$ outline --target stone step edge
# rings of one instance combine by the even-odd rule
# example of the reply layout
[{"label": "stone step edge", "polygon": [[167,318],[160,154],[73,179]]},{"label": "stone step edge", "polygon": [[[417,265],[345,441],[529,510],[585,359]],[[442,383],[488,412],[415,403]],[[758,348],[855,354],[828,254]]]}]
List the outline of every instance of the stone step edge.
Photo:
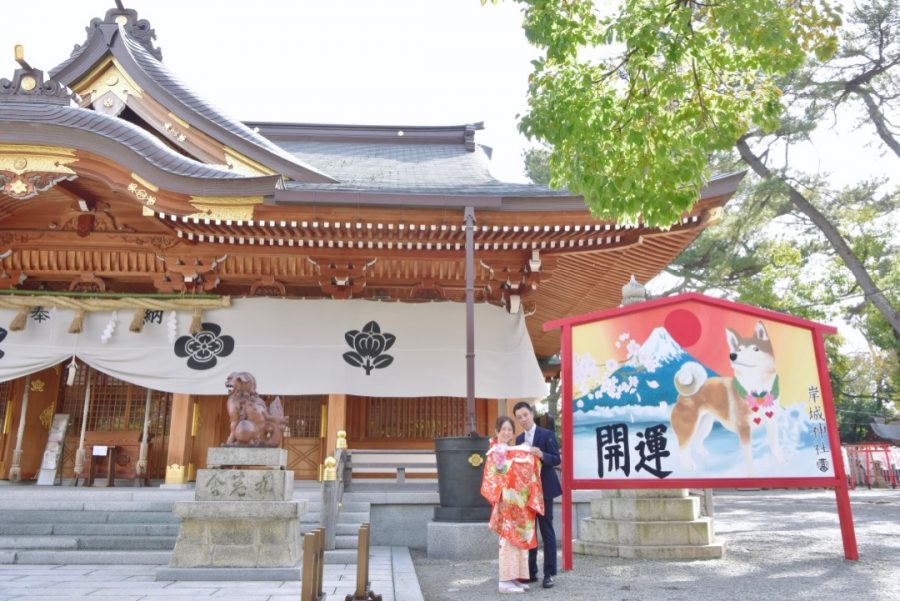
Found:
[{"label": "stone step edge", "polygon": [[683,525],[694,525],[703,523],[712,524],[712,518],[703,516],[693,520],[636,520],[616,519],[600,518],[592,516],[590,517],[582,518],[582,521],[605,522],[618,524],[639,525],[647,524],[656,525],[664,524]]},{"label": "stone step edge", "polygon": [[302,567],[264,568],[174,568],[166,566],[155,569],[155,581],[210,581],[214,582],[223,581],[300,581],[302,574]]},{"label": "stone step edge", "polygon": [[85,549],[86,550],[38,550],[16,551],[13,563],[18,564],[80,565],[106,564],[113,565],[129,565],[140,564],[155,565],[168,564],[171,555],[171,551],[142,550],[138,551],[128,551],[116,550],[110,551]]},{"label": "stone step edge", "polygon": [[[113,565],[136,564],[159,565],[167,565],[171,557],[171,551],[114,551],[92,550],[10,550],[0,549],[0,565],[28,564],[69,565],[89,565],[103,563]],[[325,550],[324,557],[324,564],[346,564],[353,565],[357,564],[358,554],[356,550],[346,549]],[[49,553],[58,557],[47,557]],[[98,557],[102,557],[104,561],[98,561]],[[58,561],[49,561],[54,558]]]},{"label": "stone step edge", "polygon": [[664,560],[681,559],[686,560],[709,559],[720,559],[725,557],[724,541],[718,541],[710,544],[700,545],[617,545],[584,541],[576,539],[573,543],[573,551],[578,554],[637,559],[657,559]]}]

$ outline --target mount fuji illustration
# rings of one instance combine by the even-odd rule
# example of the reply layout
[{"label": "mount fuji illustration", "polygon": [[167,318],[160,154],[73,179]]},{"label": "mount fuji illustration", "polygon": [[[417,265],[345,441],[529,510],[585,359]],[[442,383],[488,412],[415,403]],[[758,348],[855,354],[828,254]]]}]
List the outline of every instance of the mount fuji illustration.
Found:
[{"label": "mount fuji illustration", "polygon": [[[630,356],[597,386],[584,395],[573,399],[575,411],[589,412],[597,407],[623,407],[627,406],[658,407],[663,403],[670,405],[676,401],[678,394],[674,385],[674,376],[683,364],[689,362],[702,363],[685,351],[672,337],[664,327],[656,327],[647,339],[635,349],[635,343],[629,345]],[[706,367],[707,373],[710,377],[719,375]]]}]

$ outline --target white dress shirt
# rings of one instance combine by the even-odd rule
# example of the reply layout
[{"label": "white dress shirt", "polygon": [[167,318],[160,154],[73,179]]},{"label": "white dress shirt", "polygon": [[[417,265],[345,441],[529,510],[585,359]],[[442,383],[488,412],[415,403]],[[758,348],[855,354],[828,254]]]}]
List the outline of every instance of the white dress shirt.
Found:
[{"label": "white dress shirt", "polygon": [[531,429],[525,432],[524,440],[531,446],[533,446],[534,437],[536,430],[536,423]]}]

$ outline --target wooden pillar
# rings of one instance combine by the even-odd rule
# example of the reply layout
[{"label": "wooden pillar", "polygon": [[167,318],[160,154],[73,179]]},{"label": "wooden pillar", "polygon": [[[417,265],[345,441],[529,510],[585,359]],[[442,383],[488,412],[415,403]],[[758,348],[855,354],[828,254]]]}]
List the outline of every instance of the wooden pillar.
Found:
[{"label": "wooden pillar", "polygon": [[9,479],[14,482],[21,481],[21,470],[22,448],[29,397],[31,374],[26,376],[25,381],[19,422],[17,431],[15,447],[13,453],[12,465],[9,474]]},{"label": "wooden pillar", "polygon": [[78,448],[76,452],[74,471],[76,486],[79,479],[83,477],[84,468],[86,459],[85,444],[86,431],[89,414],[91,397],[91,378],[92,374],[90,366],[85,366],[85,387],[83,403],[83,410]]},{"label": "wooden pillar", "polygon": [[[193,400],[190,394],[173,393],[172,398],[171,422],[166,462],[167,470],[167,484],[183,483],[187,474],[187,466],[190,460],[193,418]],[[174,465],[182,470],[181,482],[170,482],[169,471]]]},{"label": "wooden pillar", "polygon": [[346,430],[346,421],[347,395],[343,394],[329,394],[327,404],[327,417],[325,427],[325,456],[334,456],[338,430]]},{"label": "wooden pillar", "polygon": [[505,404],[501,405],[502,400],[485,400],[486,410],[486,422],[484,431],[482,434],[489,437],[493,436],[495,423],[497,418],[505,408]]},{"label": "wooden pillar", "polygon": [[148,388],[146,394],[143,424],[139,456],[136,467],[137,475],[142,478],[149,478],[147,457],[149,448],[148,441],[149,417],[153,391]]}]

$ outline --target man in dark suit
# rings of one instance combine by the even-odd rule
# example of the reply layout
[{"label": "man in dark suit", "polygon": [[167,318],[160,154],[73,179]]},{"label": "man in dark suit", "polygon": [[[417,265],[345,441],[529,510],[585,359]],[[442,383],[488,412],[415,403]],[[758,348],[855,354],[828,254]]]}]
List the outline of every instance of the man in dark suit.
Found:
[{"label": "man in dark suit", "polygon": [[[516,420],[525,432],[516,438],[516,445],[527,442],[532,446],[531,452],[542,461],[541,478],[545,509],[544,515],[537,515],[537,523],[543,540],[544,550],[543,575],[543,588],[550,588],[554,586],[554,578],[557,573],[557,542],[553,522],[553,500],[562,494],[561,486],[554,467],[560,464],[560,455],[554,431],[535,426],[533,409],[529,403],[523,401],[515,404],[513,410]],[[529,582],[537,582],[537,549],[529,549]]]}]

